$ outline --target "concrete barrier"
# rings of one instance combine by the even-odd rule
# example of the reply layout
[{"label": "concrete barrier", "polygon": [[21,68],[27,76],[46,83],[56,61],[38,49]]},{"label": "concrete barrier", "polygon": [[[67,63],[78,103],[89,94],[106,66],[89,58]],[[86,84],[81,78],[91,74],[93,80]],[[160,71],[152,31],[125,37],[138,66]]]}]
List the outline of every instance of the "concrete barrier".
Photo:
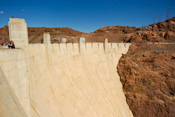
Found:
[{"label": "concrete barrier", "polygon": [[60,40],[61,43],[66,43],[66,38],[61,38],[61,42]]}]

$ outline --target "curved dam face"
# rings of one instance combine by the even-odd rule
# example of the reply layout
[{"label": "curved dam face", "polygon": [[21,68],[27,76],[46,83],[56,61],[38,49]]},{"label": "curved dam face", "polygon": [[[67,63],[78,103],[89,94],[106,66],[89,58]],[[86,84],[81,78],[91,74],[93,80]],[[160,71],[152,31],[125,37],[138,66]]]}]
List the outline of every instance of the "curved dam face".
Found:
[{"label": "curved dam face", "polygon": [[[46,32],[44,35],[44,44],[30,44],[25,46],[25,48],[12,50],[4,49],[0,49],[0,55],[5,57],[0,58],[0,65],[1,69],[0,72],[4,75],[0,79],[0,81],[5,79],[7,83],[0,87],[1,88],[7,87],[6,89],[1,90],[0,95],[3,103],[0,107],[5,109],[2,113],[0,110],[0,115],[7,116],[5,115],[15,116],[16,113],[23,116],[25,115],[35,117],[57,117],[61,116],[65,117],[80,116],[117,116],[128,117],[133,116],[126,102],[126,99],[122,89],[122,85],[116,68],[121,55],[127,52],[130,45],[129,43],[108,43],[106,39],[104,43],[85,43],[85,38],[80,38],[79,43],[70,43],[50,44],[50,35]],[[16,39],[13,35],[14,30],[10,32],[11,38],[18,45],[19,39],[15,40]],[[11,92],[5,95],[2,95],[8,87],[11,87]],[[13,105],[14,109],[11,109],[10,104]],[[18,34],[21,30],[19,27]],[[20,34],[16,37],[21,37]],[[19,19],[17,19],[19,25]],[[9,60],[10,62],[10,68],[9,65]]]}]

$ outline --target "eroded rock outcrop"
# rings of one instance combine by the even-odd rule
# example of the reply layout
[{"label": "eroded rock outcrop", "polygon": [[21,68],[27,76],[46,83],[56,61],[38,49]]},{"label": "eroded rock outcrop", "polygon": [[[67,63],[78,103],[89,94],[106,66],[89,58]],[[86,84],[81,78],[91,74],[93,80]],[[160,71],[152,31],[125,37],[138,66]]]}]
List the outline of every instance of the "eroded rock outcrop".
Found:
[{"label": "eroded rock outcrop", "polygon": [[135,44],[131,45],[129,50],[127,54],[122,56],[120,60],[117,68],[123,85],[123,89],[127,99],[127,102],[135,117],[147,116],[152,117],[166,117],[164,116],[174,117],[175,115],[175,45],[171,44],[172,45],[167,45],[155,44],[157,45],[142,44],[138,45]]}]

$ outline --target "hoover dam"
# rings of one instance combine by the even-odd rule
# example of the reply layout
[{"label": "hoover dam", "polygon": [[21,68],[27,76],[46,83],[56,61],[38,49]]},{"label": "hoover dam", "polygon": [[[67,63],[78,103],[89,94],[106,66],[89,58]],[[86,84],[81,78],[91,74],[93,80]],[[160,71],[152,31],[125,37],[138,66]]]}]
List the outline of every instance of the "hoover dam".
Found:
[{"label": "hoover dam", "polygon": [[126,98],[124,94],[118,73],[116,68],[120,57],[128,51],[130,43],[109,43],[107,38],[104,39],[104,43],[87,43],[84,37],[80,37],[78,43],[65,43],[67,39],[62,39],[60,43],[55,43],[51,44],[50,33],[43,33],[43,43],[33,44],[28,44],[28,36],[27,25],[24,19],[10,18],[9,23],[9,32],[10,40],[14,41],[16,49],[0,48],[0,114],[1,117],[74,117],[79,116],[92,117],[90,116],[99,117],[132,117],[133,115],[126,102]]}]

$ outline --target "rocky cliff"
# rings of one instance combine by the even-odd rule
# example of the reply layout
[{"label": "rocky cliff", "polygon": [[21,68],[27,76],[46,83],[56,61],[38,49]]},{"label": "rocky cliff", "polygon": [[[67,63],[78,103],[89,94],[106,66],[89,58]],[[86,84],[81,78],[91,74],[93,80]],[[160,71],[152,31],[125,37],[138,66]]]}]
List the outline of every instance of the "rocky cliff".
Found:
[{"label": "rocky cliff", "polygon": [[117,68],[123,85],[123,89],[127,99],[127,102],[135,117],[142,117],[140,116],[147,117],[174,117],[175,115],[175,45],[173,44],[132,44],[127,54],[122,56],[120,60]]}]

